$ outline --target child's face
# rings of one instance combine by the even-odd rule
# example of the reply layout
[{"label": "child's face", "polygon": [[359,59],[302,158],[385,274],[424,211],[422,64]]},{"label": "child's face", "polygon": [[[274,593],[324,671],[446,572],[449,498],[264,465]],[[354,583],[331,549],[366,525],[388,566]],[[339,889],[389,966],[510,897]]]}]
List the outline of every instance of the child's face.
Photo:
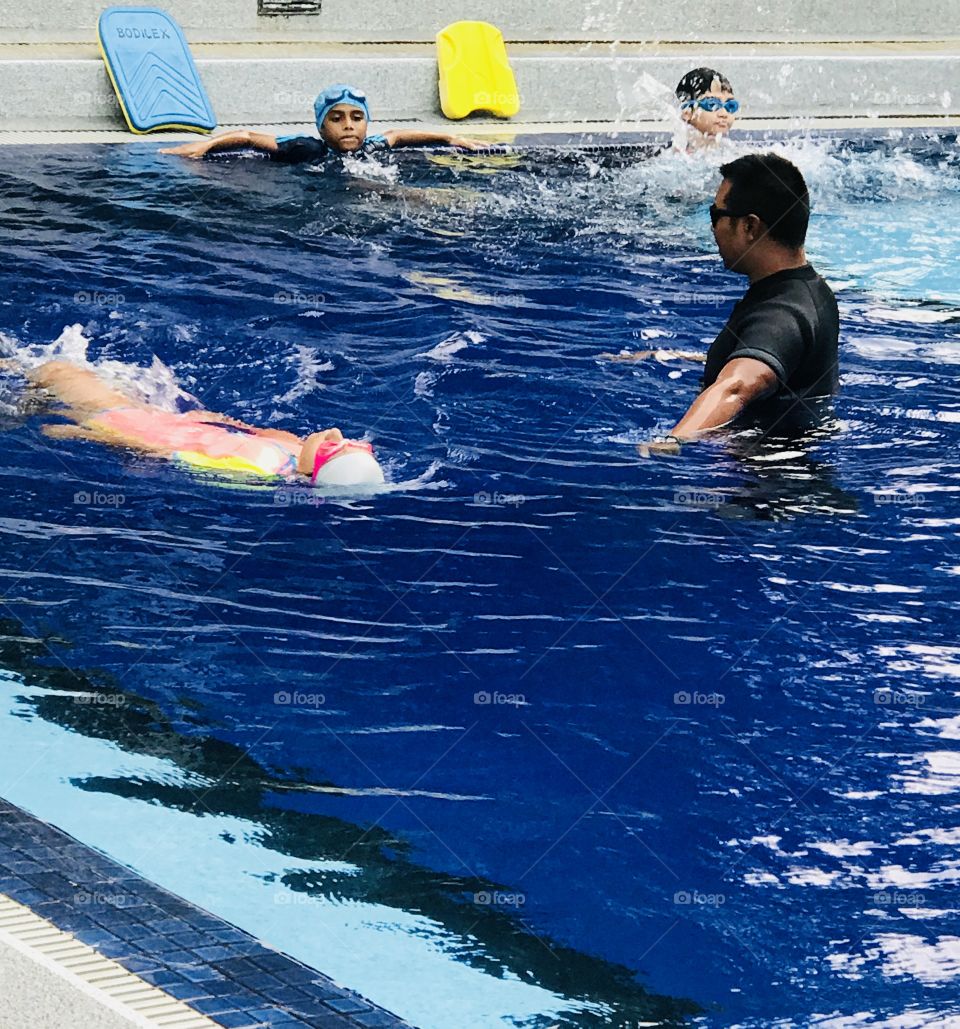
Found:
[{"label": "child's face", "polygon": [[367,119],[362,109],[347,104],[337,104],[325,116],[320,132],[322,139],[333,149],[339,152],[355,152],[364,142],[367,132]]},{"label": "child's face", "polygon": [[[700,106],[696,105],[683,111],[681,116],[694,128],[706,136],[724,136],[729,133],[736,119],[736,115],[729,113],[722,107],[712,112],[703,110]],[[698,100],[713,96],[722,102],[735,98],[733,93],[727,90],[723,90],[718,80],[714,80],[709,91],[702,94]]]}]

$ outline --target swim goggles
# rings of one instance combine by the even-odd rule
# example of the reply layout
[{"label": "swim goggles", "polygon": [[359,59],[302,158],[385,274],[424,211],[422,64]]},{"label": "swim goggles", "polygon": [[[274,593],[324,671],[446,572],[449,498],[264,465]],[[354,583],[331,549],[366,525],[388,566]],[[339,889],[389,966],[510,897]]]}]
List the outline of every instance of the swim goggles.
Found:
[{"label": "swim goggles", "polygon": [[369,442],[343,439],[335,441],[321,441],[317,448],[311,480],[311,485],[317,485],[318,475],[323,467],[334,458],[342,454],[349,449],[353,451],[362,451],[372,456],[373,452],[372,446]]},{"label": "swim goggles", "polygon": [[370,117],[366,94],[359,90],[345,84],[336,84],[327,88],[317,96],[314,105],[315,117],[318,128],[322,126],[323,121],[331,109],[338,104],[345,103],[362,110],[369,121]]},{"label": "swim goggles", "polygon": [[698,107],[707,112],[713,113],[723,108],[729,115],[736,115],[740,109],[740,102],[732,98],[726,101],[722,101],[716,97],[703,97],[697,100],[691,100],[687,101],[682,104],[682,109],[686,110],[694,107]]}]

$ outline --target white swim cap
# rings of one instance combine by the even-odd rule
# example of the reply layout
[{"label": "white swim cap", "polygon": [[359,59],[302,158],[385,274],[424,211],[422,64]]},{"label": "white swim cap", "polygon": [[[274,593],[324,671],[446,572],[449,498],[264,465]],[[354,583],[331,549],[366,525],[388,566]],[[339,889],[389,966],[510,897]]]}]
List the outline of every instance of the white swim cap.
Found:
[{"label": "white swim cap", "polygon": [[324,462],[318,470],[314,481],[315,485],[337,486],[342,487],[376,485],[384,482],[384,475],[381,467],[373,455],[366,450],[356,449],[350,449]]}]

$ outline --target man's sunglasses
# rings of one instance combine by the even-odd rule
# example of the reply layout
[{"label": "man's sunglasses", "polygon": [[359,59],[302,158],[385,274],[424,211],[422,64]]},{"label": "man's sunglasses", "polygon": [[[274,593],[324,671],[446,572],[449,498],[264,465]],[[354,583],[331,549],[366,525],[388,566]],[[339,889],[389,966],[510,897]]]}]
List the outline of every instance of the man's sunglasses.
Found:
[{"label": "man's sunglasses", "polygon": [[726,208],[719,207],[715,204],[711,204],[709,211],[712,227],[715,228],[722,217],[738,218],[747,217],[749,213],[744,213],[736,212]]},{"label": "man's sunglasses", "polygon": [[697,100],[691,100],[687,101],[682,105],[682,109],[686,110],[694,107],[698,107],[707,112],[713,113],[723,108],[729,115],[736,115],[740,109],[740,102],[735,99],[730,99],[723,101],[716,97],[704,97]]}]

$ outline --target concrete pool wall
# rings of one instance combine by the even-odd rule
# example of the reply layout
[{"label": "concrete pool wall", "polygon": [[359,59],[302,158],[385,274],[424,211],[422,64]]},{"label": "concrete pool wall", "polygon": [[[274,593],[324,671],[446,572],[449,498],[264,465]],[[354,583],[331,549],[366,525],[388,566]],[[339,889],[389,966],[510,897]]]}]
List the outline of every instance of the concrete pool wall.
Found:
[{"label": "concrete pool wall", "polygon": [[[720,67],[733,80],[748,119],[923,117],[934,122],[960,116],[960,4],[929,0],[878,0],[867,7],[853,0],[814,0],[806,5],[734,0],[714,8],[689,0],[668,5],[642,0],[596,0],[592,3],[514,4],[493,0],[482,5],[482,16],[503,28],[523,102],[518,118],[502,125],[597,123],[609,127],[649,123],[657,113],[658,85],[671,87],[685,70],[705,63]],[[317,13],[272,17],[257,11],[290,9],[291,0],[181,0],[164,4],[183,24],[221,125],[301,125],[309,121],[312,99],[324,83],[347,80],[364,86],[378,120],[440,122],[433,35],[450,21],[479,15],[476,7],[452,0],[433,0],[412,6],[363,0],[296,0]],[[0,0],[0,131],[122,130],[122,119],[96,45],[96,19],[106,4],[90,0],[17,2]]]}]

